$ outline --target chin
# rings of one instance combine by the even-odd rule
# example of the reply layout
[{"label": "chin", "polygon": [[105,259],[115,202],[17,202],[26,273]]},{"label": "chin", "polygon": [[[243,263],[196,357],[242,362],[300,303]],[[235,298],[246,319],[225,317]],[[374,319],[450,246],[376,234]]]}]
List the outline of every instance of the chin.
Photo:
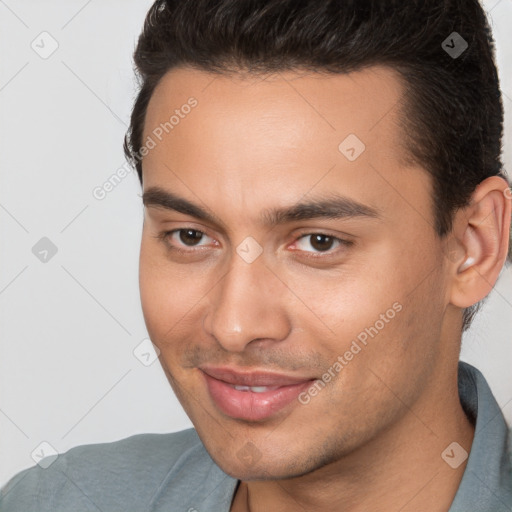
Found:
[{"label": "chin", "polygon": [[233,453],[226,453],[225,449],[219,448],[218,453],[212,452],[207,445],[207,449],[215,463],[227,474],[234,478],[245,481],[258,481],[281,480],[300,477],[314,471],[323,465],[324,461],[320,460],[315,461],[311,459],[298,463],[296,459],[300,458],[298,454],[289,453],[286,456],[278,457],[274,454],[261,454],[251,443],[248,443]]}]

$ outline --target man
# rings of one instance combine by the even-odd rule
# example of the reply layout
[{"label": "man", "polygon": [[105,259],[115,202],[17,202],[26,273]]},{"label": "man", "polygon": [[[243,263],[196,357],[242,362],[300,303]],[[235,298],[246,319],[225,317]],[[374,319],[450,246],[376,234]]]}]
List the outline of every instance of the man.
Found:
[{"label": "man", "polygon": [[135,104],[125,148],[141,178],[145,215],[140,260],[140,287],[146,325],[172,387],[196,428],[175,434],[135,436],[115,443],[74,448],[46,469],[34,468],[18,474],[3,490],[2,511],[309,511],[512,511],[512,476],[506,422],[481,372],[458,361],[462,333],[499,276],[507,257],[511,212],[510,193],[500,159],[503,114],[489,28],[478,1],[374,2],[273,0],[248,2],[237,0],[156,1],[149,13],[134,56],[142,85]]}]

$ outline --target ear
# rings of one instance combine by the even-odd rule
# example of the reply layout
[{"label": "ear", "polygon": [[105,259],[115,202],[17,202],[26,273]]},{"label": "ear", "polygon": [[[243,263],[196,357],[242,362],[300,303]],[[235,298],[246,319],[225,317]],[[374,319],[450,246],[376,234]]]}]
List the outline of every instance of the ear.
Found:
[{"label": "ear", "polygon": [[459,243],[459,256],[450,263],[449,271],[452,276],[450,302],[457,307],[466,308],[478,302],[489,294],[496,282],[507,258],[510,234],[511,212],[511,193],[507,182],[502,178],[493,175],[480,183],[472,195],[469,206],[458,211],[454,220],[454,226],[455,236]]}]

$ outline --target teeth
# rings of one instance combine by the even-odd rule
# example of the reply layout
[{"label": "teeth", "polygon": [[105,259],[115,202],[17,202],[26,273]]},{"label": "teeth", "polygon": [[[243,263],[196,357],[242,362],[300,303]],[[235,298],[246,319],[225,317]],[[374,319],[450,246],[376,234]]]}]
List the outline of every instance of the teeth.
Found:
[{"label": "teeth", "polygon": [[278,387],[256,386],[237,385],[233,385],[234,389],[238,390],[239,391],[249,391],[257,393],[262,393],[268,391],[277,389]]},{"label": "teeth", "polygon": [[253,386],[255,387],[250,387],[250,390],[253,392],[257,393],[261,393],[269,390],[270,388],[269,387],[261,386]]}]

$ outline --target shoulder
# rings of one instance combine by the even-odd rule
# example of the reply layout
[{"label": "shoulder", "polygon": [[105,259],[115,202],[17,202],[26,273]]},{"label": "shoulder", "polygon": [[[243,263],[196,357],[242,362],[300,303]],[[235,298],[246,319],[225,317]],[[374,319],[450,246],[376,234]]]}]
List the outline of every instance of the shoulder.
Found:
[{"label": "shoulder", "polygon": [[508,432],[508,441],[507,446],[509,459],[511,468],[512,468],[512,426],[510,426]]},{"label": "shoulder", "polygon": [[56,511],[123,510],[145,510],[158,493],[164,480],[168,485],[174,473],[185,473],[194,480],[198,472],[211,470],[214,464],[193,428],[180,432],[168,434],[140,434],[115,442],[75,447],[61,455],[44,470],[42,464],[23,471],[12,478],[2,490],[0,497],[0,509],[5,512]]}]

